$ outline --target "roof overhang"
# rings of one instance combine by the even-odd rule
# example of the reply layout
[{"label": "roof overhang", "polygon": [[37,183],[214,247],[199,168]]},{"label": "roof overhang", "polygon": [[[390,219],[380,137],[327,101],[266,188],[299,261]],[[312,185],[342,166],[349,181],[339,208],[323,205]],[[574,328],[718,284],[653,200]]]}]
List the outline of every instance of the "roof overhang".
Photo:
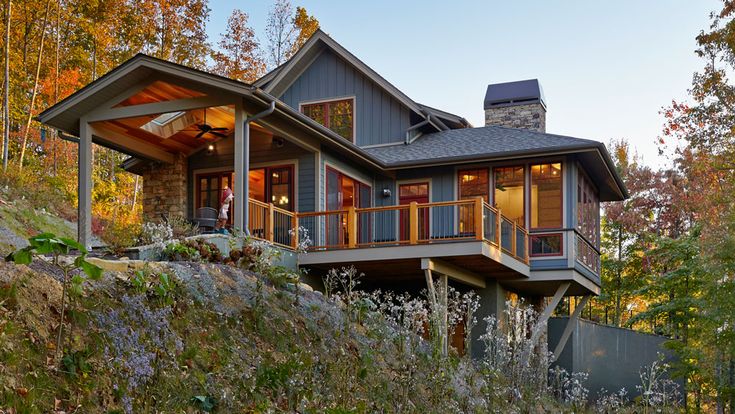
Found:
[{"label": "roof overhang", "polygon": [[513,159],[520,159],[539,158],[564,155],[572,155],[576,156],[587,172],[592,175],[599,187],[601,201],[620,201],[630,196],[622,179],[617,172],[615,165],[604,144],[600,142],[590,141],[584,144],[556,147],[539,151],[524,150],[497,152],[490,153],[447,157],[413,161],[386,163],[384,168],[388,170],[396,170],[447,165],[468,164],[482,162],[494,162]]},{"label": "roof overhang", "polygon": [[[38,115],[36,119],[42,123],[72,136],[78,136],[80,120],[93,117],[99,109],[113,106],[126,97],[132,96],[156,80],[164,80],[168,83],[184,85],[197,90],[204,90],[213,95],[220,94],[231,99],[242,99],[243,107],[249,114],[259,112],[275,101],[276,109],[273,114],[259,122],[286,130],[293,135],[308,136],[329,147],[340,150],[353,160],[368,167],[382,169],[383,165],[357,146],[325,127],[309,118],[255,86],[142,54],[138,54],[98,79]],[[93,136],[93,143],[112,148],[137,158],[161,161],[161,157],[151,157],[142,145],[135,150],[120,144],[117,139],[103,139],[99,136]],[[121,112],[135,115],[138,107],[146,107],[144,104],[117,108]],[[180,100],[183,105],[189,104],[194,107],[193,98]],[[133,164],[128,163],[127,166],[134,170]],[[206,105],[206,99],[198,98],[203,100],[202,105]],[[155,153],[155,148],[149,148]]]}]

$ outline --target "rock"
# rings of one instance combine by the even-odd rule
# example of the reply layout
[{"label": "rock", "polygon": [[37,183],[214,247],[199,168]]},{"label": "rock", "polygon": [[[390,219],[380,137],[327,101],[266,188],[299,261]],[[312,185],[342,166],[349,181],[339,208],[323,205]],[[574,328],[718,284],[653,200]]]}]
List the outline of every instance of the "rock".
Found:
[{"label": "rock", "polygon": [[127,272],[129,264],[129,260],[106,260],[98,258],[87,258],[88,262],[97,266],[107,271],[120,272]]},{"label": "rock", "polygon": [[304,283],[299,282],[299,288],[302,290],[312,292],[315,290],[309,285]]}]

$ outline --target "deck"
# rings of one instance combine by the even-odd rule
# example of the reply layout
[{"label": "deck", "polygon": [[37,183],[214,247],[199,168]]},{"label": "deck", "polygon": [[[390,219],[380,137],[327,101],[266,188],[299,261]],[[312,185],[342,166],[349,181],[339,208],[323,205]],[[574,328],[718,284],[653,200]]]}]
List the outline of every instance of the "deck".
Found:
[{"label": "deck", "polygon": [[481,199],[477,199],[428,203],[415,203],[394,206],[344,209],[331,211],[294,213],[251,199],[249,205],[249,218],[248,227],[251,237],[271,242],[282,247],[294,249],[307,237],[310,241],[307,252],[299,256],[299,264],[313,269],[325,271],[331,268],[354,264],[363,272],[377,278],[412,278],[423,275],[421,260],[425,258],[438,258],[449,264],[481,276],[491,276],[495,278],[529,277],[528,231]]}]

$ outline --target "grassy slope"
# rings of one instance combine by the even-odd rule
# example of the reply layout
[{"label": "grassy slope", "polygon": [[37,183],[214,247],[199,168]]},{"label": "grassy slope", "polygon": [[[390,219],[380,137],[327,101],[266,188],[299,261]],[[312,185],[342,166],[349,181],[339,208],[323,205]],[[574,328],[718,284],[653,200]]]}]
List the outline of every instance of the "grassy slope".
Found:
[{"label": "grassy slope", "polygon": [[[445,412],[471,409],[471,390],[465,396],[453,390],[447,373],[452,367],[435,366],[427,355],[400,352],[388,335],[391,331],[375,325],[346,324],[341,311],[318,294],[304,291],[299,293],[258,283],[256,276],[225,266],[189,264],[171,264],[162,270],[176,275],[175,297],[169,322],[176,336],[183,340],[183,347],[167,356],[166,350],[158,350],[161,369],[143,385],[133,392],[133,412],[198,412],[214,401],[216,412],[409,412]],[[108,273],[79,304],[80,311],[73,315],[77,326],[72,343],[78,359],[63,370],[77,369],[78,373],[60,372],[48,365],[53,354],[54,327],[58,316],[60,285],[40,268],[30,269],[2,262],[0,271],[0,408],[14,407],[17,413],[50,412],[55,409],[82,412],[114,412],[125,407],[124,400],[114,387],[125,383],[121,370],[102,355],[113,339],[105,337],[105,327],[97,328],[91,322],[97,314],[123,307],[120,297],[137,294],[130,284]],[[160,300],[149,292],[144,303],[151,309],[160,308]],[[205,404],[191,400],[198,396]]]}]

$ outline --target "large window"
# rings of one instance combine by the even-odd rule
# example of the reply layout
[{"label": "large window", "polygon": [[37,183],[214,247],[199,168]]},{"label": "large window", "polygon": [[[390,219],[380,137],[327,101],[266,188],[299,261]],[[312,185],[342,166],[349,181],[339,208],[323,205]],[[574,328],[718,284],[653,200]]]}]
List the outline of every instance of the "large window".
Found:
[{"label": "large window", "polygon": [[291,211],[295,210],[293,198],[294,188],[293,165],[286,165],[284,166],[279,166],[251,169],[249,175],[249,194],[250,198],[267,203],[272,203],[277,207]]},{"label": "large window", "polygon": [[553,228],[561,228],[563,224],[562,216],[563,204],[561,163],[538,164],[531,166],[531,229],[540,228],[546,229]]},{"label": "large window", "polygon": [[584,173],[580,170],[578,178],[577,199],[577,229],[594,247],[599,245],[599,200],[596,189]]},{"label": "large window", "polygon": [[302,112],[307,116],[330,129],[345,138],[352,141],[354,140],[354,99],[344,99],[338,100],[307,104],[303,104],[301,107]]},{"label": "large window", "polygon": [[502,214],[522,226],[525,226],[524,198],[525,188],[524,166],[517,166],[513,167],[494,168],[494,181],[495,185],[494,198],[494,203],[496,207],[500,209]]}]

